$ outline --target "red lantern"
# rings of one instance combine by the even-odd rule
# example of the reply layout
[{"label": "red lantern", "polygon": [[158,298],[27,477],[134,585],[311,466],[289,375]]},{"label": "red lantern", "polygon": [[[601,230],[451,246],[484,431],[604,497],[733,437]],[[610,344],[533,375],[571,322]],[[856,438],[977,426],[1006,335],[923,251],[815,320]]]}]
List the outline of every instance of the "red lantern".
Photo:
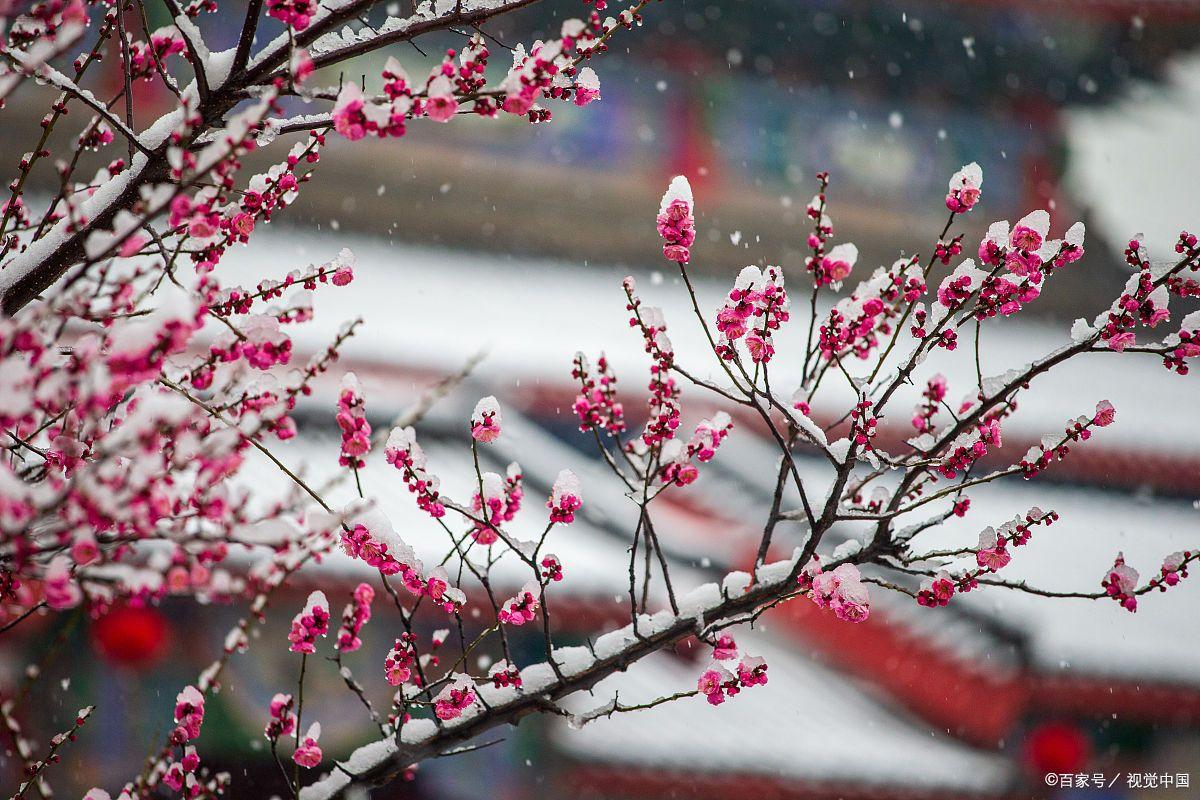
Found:
[{"label": "red lantern", "polygon": [[137,668],[149,666],[160,658],[165,652],[168,635],[166,620],[160,612],[150,607],[121,606],[114,608],[92,624],[92,635],[95,647],[105,658],[120,665]]},{"label": "red lantern", "polygon": [[1026,761],[1034,772],[1039,775],[1054,773],[1060,774],[1075,773],[1085,768],[1090,758],[1091,744],[1089,738],[1078,726],[1062,721],[1053,721],[1040,724],[1031,731],[1025,742],[1025,753]]}]

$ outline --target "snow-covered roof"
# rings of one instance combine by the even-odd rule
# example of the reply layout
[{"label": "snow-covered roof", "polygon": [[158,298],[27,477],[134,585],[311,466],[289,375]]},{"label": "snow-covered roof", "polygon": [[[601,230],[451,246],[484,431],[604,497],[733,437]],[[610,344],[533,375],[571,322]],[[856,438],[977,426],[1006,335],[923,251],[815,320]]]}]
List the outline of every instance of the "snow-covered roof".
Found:
[{"label": "snow-covered roof", "polygon": [[[598,719],[575,731],[562,722],[553,723],[555,743],[580,759],[604,761],[658,772],[760,774],[791,782],[835,783],[842,787],[904,786],[914,790],[951,790],[971,794],[996,794],[1005,790],[1010,768],[1002,757],[985,754],[946,737],[933,735],[905,720],[863,686],[824,667],[765,634],[745,632],[737,635],[744,652],[763,656],[768,664],[768,684],[744,690],[715,708],[701,696],[682,699],[647,710]],[[623,705],[642,703],[693,688],[706,663],[660,653],[640,661],[627,672],[602,680],[591,694],[574,695],[570,705],[577,713],[602,706],[617,693]]]},{"label": "snow-covered roof", "polygon": [[1171,61],[1162,83],[1136,82],[1123,99],[1094,108],[1082,107],[1069,110],[1064,116],[1069,158],[1066,178],[1077,204],[1090,209],[1120,259],[1120,251],[1134,234],[1144,233],[1153,258],[1172,259],[1174,242],[1182,229],[1194,232],[1200,227],[1200,193],[1196,192],[1194,177],[1200,169],[1200,149],[1197,145],[1195,110],[1200,101],[1200,55],[1192,53]]}]

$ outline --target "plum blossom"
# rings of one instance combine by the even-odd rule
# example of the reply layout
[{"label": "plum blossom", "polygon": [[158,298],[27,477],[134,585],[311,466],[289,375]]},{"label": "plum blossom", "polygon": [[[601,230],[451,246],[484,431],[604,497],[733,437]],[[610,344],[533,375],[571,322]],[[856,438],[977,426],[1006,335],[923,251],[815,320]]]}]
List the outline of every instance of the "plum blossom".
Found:
[{"label": "plum blossom", "polygon": [[807,583],[811,590],[811,597],[819,607],[831,609],[840,620],[852,622],[861,622],[866,620],[869,615],[869,593],[862,581],[858,568],[854,564],[846,563],[840,565],[831,571],[823,571],[819,562],[815,557],[802,573],[800,579],[802,586]]},{"label": "plum blossom", "polygon": [[340,465],[360,469],[366,465],[363,456],[370,450],[370,441],[371,427],[366,418],[365,409],[365,401],[357,378],[353,372],[348,372],[343,378],[338,400],[338,409],[336,420],[342,434],[341,453],[339,460]]},{"label": "plum blossom", "polygon": [[[732,671],[718,661],[714,661],[700,676],[697,681],[697,692],[705,697],[710,705],[720,705],[729,697],[735,696],[743,689],[767,683],[767,664],[764,658],[753,656],[743,656]],[[729,661],[737,657],[736,652],[723,660]]]},{"label": "plum blossom", "polygon": [[361,583],[354,590],[352,602],[346,605],[343,615],[341,626],[338,631],[335,647],[338,651],[345,653],[354,651],[360,648],[362,644],[359,634],[362,628],[371,616],[371,604],[374,598],[374,590],[369,584]]},{"label": "plum blossom", "polygon": [[442,123],[448,122],[456,114],[458,107],[458,102],[454,92],[454,87],[450,80],[444,75],[439,75],[430,82],[427,90],[426,113],[429,118]]},{"label": "plum blossom", "polygon": [[385,659],[384,666],[385,678],[389,685],[396,686],[412,681],[414,676],[416,657],[415,644],[415,635],[408,633],[404,633],[396,639],[392,648]]},{"label": "plum blossom", "polygon": [[575,91],[574,102],[576,106],[586,106],[592,102],[600,99],[600,82],[596,72],[589,67],[582,67],[576,77],[574,87]]},{"label": "plum blossom", "polygon": [[82,600],[83,596],[82,592],[71,574],[71,559],[63,555],[59,555],[52,559],[44,575],[43,591],[47,605],[56,610],[64,610],[77,606]]},{"label": "plum blossom", "polygon": [[550,509],[550,522],[569,524],[575,520],[575,512],[582,507],[581,490],[581,484],[575,473],[568,469],[563,469],[559,473],[554,483],[551,495],[546,506]]},{"label": "plum blossom", "polygon": [[520,626],[535,619],[541,593],[541,585],[533,580],[526,583],[516,595],[503,603],[497,615],[500,622],[516,626]]},{"label": "plum blossom", "polygon": [[1118,553],[1112,566],[1101,581],[1101,586],[1110,597],[1128,611],[1136,612],[1138,604],[1136,594],[1139,577],[1138,571],[1126,563],[1122,552]]},{"label": "plum blossom", "polygon": [[963,167],[952,176],[949,182],[949,191],[945,198],[946,207],[955,214],[961,214],[970,211],[980,199],[983,178],[982,169],[975,161]]},{"label": "plum blossom", "polygon": [[1102,400],[1097,404],[1095,414],[1092,421],[1097,427],[1105,427],[1111,424],[1115,418],[1115,409],[1112,403],[1107,400]]},{"label": "plum blossom", "polygon": [[366,119],[364,112],[364,98],[361,90],[356,83],[351,82],[343,85],[339,93],[333,111],[334,129],[344,137],[352,141],[364,138],[367,134]]},{"label": "plum blossom", "polygon": [[177,726],[173,734],[173,739],[179,743],[194,739],[199,736],[205,713],[205,703],[204,696],[196,687],[188,685],[177,695],[174,713],[174,721]]},{"label": "plum blossom", "polygon": [[319,722],[314,722],[310,726],[292,756],[293,761],[300,766],[311,769],[319,766],[323,758],[323,754],[318,742],[321,732],[321,726]]},{"label": "plum blossom", "polygon": [[1007,550],[1005,540],[997,535],[996,530],[989,526],[981,532],[977,548],[976,558],[978,566],[995,572],[1010,563],[1012,556]]},{"label": "plum blossom", "polygon": [[715,664],[703,672],[697,682],[697,688],[700,694],[704,695],[711,705],[721,705],[725,700],[725,687],[731,682],[736,681],[735,676],[722,666]]},{"label": "plum blossom", "polygon": [[315,643],[318,637],[322,637],[328,634],[330,616],[328,601],[323,592],[316,590],[310,593],[304,609],[294,617],[288,637],[290,651],[308,654],[315,653]]},{"label": "plum blossom", "polygon": [[684,265],[690,261],[690,248],[695,240],[695,225],[692,189],[686,177],[681,175],[673,178],[661,201],[659,213],[657,217],[657,227],[659,234],[664,240],[663,254],[669,260]]},{"label": "plum blossom", "polygon": [[476,697],[474,683],[469,676],[455,673],[450,681],[434,699],[434,708],[436,716],[441,720],[446,721],[458,718],[463,712],[474,704]]},{"label": "plum blossom", "polygon": [[445,515],[446,508],[439,498],[440,480],[426,471],[427,460],[423,450],[417,442],[414,429],[410,426],[406,428],[395,427],[391,432],[385,446],[385,455],[387,462],[402,472],[404,480],[410,491],[417,496],[417,506],[433,517],[439,518]]},{"label": "plum blossom", "polygon": [[471,433],[474,440],[483,443],[491,443],[499,437],[501,431],[502,417],[499,406],[494,396],[487,396],[478,401],[471,416]]},{"label": "plum blossom", "polygon": [[264,734],[268,740],[275,741],[286,735],[290,734],[295,730],[296,718],[293,710],[294,700],[291,694],[277,693],[272,698],[269,705],[269,720],[265,729]]},{"label": "plum blossom", "polygon": [[857,247],[851,243],[843,243],[834,247],[818,262],[814,271],[814,280],[817,286],[831,285],[835,288],[840,288],[841,284],[851,273],[859,255]]}]

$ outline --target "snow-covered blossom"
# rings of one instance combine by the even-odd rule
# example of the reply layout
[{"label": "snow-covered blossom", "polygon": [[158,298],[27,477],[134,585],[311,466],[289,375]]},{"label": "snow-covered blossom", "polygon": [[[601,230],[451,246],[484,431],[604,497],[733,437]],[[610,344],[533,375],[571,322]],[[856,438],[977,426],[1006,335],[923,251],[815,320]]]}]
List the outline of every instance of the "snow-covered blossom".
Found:
[{"label": "snow-covered blossom", "polygon": [[289,649],[294,652],[314,654],[316,639],[328,634],[330,616],[328,601],[323,592],[316,590],[309,595],[304,609],[293,618],[288,640],[291,644]]},{"label": "snow-covered blossom", "polygon": [[371,428],[365,416],[365,403],[361,388],[354,373],[349,372],[343,378],[338,400],[338,409],[336,420],[342,435],[340,464],[358,469],[365,466],[364,455],[369,451]]},{"label": "snow-covered blossom", "polygon": [[839,619],[851,622],[863,622],[869,615],[869,592],[862,582],[860,572],[854,564],[846,563],[840,565],[831,571],[825,571],[821,568],[819,560],[814,557],[800,576],[801,587],[809,587],[812,599],[819,607],[832,609]]},{"label": "snow-covered blossom", "polygon": [[515,596],[505,601],[498,612],[497,616],[500,622],[516,626],[520,626],[535,619],[541,595],[541,585],[533,580],[525,584]]},{"label": "snow-covered blossom", "polygon": [[481,443],[490,443],[494,441],[500,436],[502,420],[501,411],[495,397],[487,396],[478,401],[471,416],[471,430],[472,438]]},{"label": "snow-covered blossom", "polygon": [[773,333],[790,318],[788,296],[783,286],[784,280],[781,267],[769,266],[764,269],[748,265],[739,274],[723,308],[717,314],[716,328],[722,334],[716,350],[723,359],[732,360],[736,357],[733,343],[744,338],[744,343],[754,363],[769,362],[775,352]]},{"label": "snow-covered blossom", "polygon": [[1137,570],[1126,563],[1122,552],[1118,553],[1112,566],[1101,581],[1101,586],[1110,597],[1128,611],[1136,612],[1138,603],[1136,593],[1139,580],[1139,574]]},{"label": "snow-covered blossom", "polygon": [[589,67],[584,67],[578,71],[574,86],[575,93],[574,102],[576,106],[585,106],[596,100],[601,99],[600,90],[600,82],[596,72]]},{"label": "snow-covered blossom", "polygon": [[[767,683],[767,664],[764,658],[753,656],[743,656],[732,671],[718,661],[714,661],[700,676],[697,681],[697,691],[712,705],[720,705],[729,697],[735,696],[743,689]],[[725,655],[724,661],[729,661],[737,657],[736,653]]]},{"label": "snow-covered blossom", "polygon": [[417,496],[417,506],[433,517],[439,518],[445,515],[445,507],[439,499],[439,479],[426,471],[426,456],[417,441],[414,429],[410,426],[406,428],[397,427],[392,430],[385,446],[385,455],[387,462],[402,472],[404,480],[410,491]]},{"label": "snow-covered blossom", "polygon": [[374,589],[366,583],[360,583],[354,591],[352,601],[347,604],[343,613],[341,625],[337,634],[336,649],[344,653],[352,652],[360,648],[362,644],[359,634],[365,624],[371,618],[371,604],[374,598]]},{"label": "snow-covered blossom", "polygon": [[434,708],[436,716],[443,721],[451,720],[461,716],[463,712],[474,704],[476,697],[474,683],[469,676],[456,674],[451,680],[434,699]]},{"label": "snow-covered blossom", "polygon": [[553,485],[551,496],[547,503],[550,513],[550,522],[569,524],[575,520],[575,512],[582,507],[581,484],[575,473],[568,469],[563,469],[559,473]]},{"label": "snow-covered blossom", "polygon": [[323,758],[323,753],[318,743],[321,733],[321,726],[319,722],[314,722],[309,727],[293,754],[293,761],[300,766],[311,769],[319,766]]},{"label": "snow-covered blossom", "polygon": [[946,207],[955,214],[961,214],[971,210],[980,198],[983,179],[982,169],[977,163],[973,162],[963,167],[952,176],[949,182],[949,191],[945,199]]},{"label": "snow-covered blossom", "polygon": [[205,713],[205,704],[204,695],[194,686],[188,685],[177,695],[174,713],[174,719],[176,726],[172,737],[178,744],[195,739],[199,736]]},{"label": "snow-covered blossom", "polygon": [[392,648],[385,659],[384,666],[385,679],[392,687],[413,681],[416,658],[416,653],[414,645],[415,636],[409,633],[405,633],[396,639]]},{"label": "snow-covered blossom", "polygon": [[818,261],[813,271],[814,280],[817,286],[831,285],[837,289],[845,279],[849,277],[857,261],[859,253],[857,247],[851,243],[842,243],[830,249],[826,255]]},{"label": "snow-covered blossom", "polygon": [[661,201],[659,213],[657,217],[657,227],[659,234],[664,240],[663,254],[668,260],[677,262],[682,265],[691,261],[690,248],[695,240],[695,226],[693,196],[690,184],[685,176],[680,175],[673,178]]},{"label": "snow-covered blossom", "polygon": [[286,735],[290,734],[295,730],[296,718],[293,710],[294,700],[291,694],[277,693],[272,697],[269,706],[269,720],[263,733],[269,741],[276,741]]}]

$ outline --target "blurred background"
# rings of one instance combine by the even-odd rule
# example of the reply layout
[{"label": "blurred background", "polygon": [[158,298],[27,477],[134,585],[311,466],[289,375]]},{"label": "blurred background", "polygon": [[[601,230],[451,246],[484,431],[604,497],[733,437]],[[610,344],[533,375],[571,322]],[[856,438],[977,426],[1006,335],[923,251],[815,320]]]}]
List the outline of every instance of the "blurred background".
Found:
[{"label": "blurred background", "polygon": [[[584,109],[555,107],[553,121],[535,126],[508,119],[414,124],[400,142],[332,142],[299,202],[220,265],[228,285],[323,262],[348,245],[360,261],[352,286],[318,292],[315,322],[296,331],[296,364],[326,345],[345,318],[367,318],[341,362],[364,381],[372,423],[380,428],[436,381],[487,349],[468,381],[438,405],[420,430],[432,467],[451,495],[466,496],[473,480],[464,421],[480,394],[496,394],[505,410],[506,436],[484,454],[486,470],[521,460],[533,516],[559,469],[569,465],[585,480],[585,515],[551,542],[575,591],[557,602],[562,645],[623,623],[631,508],[575,429],[570,363],[575,350],[610,354],[635,426],[640,423],[646,358],[626,323],[620,277],[638,275],[646,303],[664,305],[677,351],[702,375],[714,372],[675,274],[664,266],[652,218],[669,177],[683,172],[695,186],[699,235],[693,264],[703,309],[715,309],[741,265],[779,263],[799,286],[814,172],[828,169],[835,240],[858,243],[860,275],[905,253],[927,252],[943,225],[946,180],[962,164],[978,160],[984,171],[983,203],[961,223],[968,255],[990,222],[1048,208],[1056,236],[1078,219],[1088,224],[1087,256],[1061,274],[1016,325],[1003,320],[982,348],[997,374],[1066,342],[1071,320],[1106,308],[1126,279],[1120,251],[1131,236],[1144,233],[1155,257],[1167,258],[1179,229],[1200,226],[1198,111],[1200,99],[1200,3],[1193,0],[973,0],[934,2],[671,0],[648,7],[644,28],[622,36],[598,64],[603,100]],[[1114,605],[978,590],[935,612],[873,589],[872,619],[859,626],[840,623],[804,601],[776,610],[738,641],[768,659],[770,681],[714,709],[695,698],[573,730],[560,720],[527,720],[470,755],[434,760],[371,797],[514,800],[521,798],[1087,798],[1200,797],[1200,581],[1192,579],[1128,615]],[[1016,555],[1010,576],[1065,590],[1094,591],[1118,549],[1149,578],[1167,552],[1200,546],[1200,443],[1195,376],[1173,376],[1149,359],[1085,361],[1041,382],[1007,428],[999,466],[1108,396],[1119,421],[1033,484],[1018,482],[973,493],[972,515],[930,535],[930,546],[973,544],[978,531],[1039,505],[1063,518]],[[168,604],[119,610],[98,621],[42,618],[0,655],[6,685],[18,681],[27,660],[51,649],[58,653],[38,690],[56,695],[33,728],[44,736],[63,728],[80,703],[101,700],[69,766],[76,795],[93,784],[118,789],[167,729],[171,697],[211,660],[241,609]],[[694,586],[750,564],[773,481],[773,448],[751,422],[739,427],[693,490],[665,494],[656,512],[677,585]],[[211,701],[200,748],[208,765],[230,771],[248,798],[284,793],[261,733],[269,699],[296,664],[283,645],[287,621],[311,588],[322,588],[338,610],[364,574],[338,557],[301,577]],[[575,702],[584,709],[619,691],[625,703],[692,689],[708,653],[694,642],[648,660]],[[377,735],[331,665],[310,677],[326,756],[342,756]],[[336,475],[335,373],[300,411],[301,437],[277,452],[319,478]],[[403,537],[431,558],[443,547],[385,464],[372,462],[363,477]],[[505,45],[549,35],[588,7],[556,0],[495,22],[486,29]],[[396,625],[380,602],[364,650],[348,661],[377,703],[387,703],[381,665]],[[19,96],[0,123],[13,157],[42,112]],[[392,53],[414,72],[457,40],[430,38]],[[974,389],[974,365],[961,358],[939,363],[956,396]],[[202,23],[219,44],[236,36],[241,17],[225,10]],[[797,323],[780,335],[780,383],[804,338]],[[840,416],[846,398],[831,391],[813,410],[826,424]],[[686,425],[712,413],[711,401],[685,390]],[[346,79],[377,78],[382,55],[345,68]],[[541,660],[539,638],[519,641],[517,664]],[[803,532],[781,530],[774,557],[787,557]],[[263,464],[248,480],[283,491],[278,474]],[[885,442],[907,437],[905,413],[884,424]],[[848,526],[831,537],[830,547],[859,533]],[[818,486],[820,461],[803,459]]]}]

